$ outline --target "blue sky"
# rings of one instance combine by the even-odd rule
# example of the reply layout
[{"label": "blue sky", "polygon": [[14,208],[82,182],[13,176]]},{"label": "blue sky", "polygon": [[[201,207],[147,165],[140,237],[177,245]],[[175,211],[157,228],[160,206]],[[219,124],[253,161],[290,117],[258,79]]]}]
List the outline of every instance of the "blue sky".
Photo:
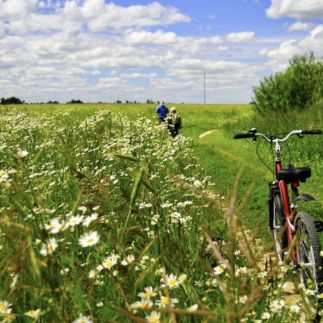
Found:
[{"label": "blue sky", "polygon": [[203,76],[206,75],[206,103],[246,103],[252,99],[252,89],[264,77],[286,68],[291,57],[313,51],[319,60],[323,55],[323,0],[208,0],[191,1],[177,0],[141,1],[117,0],[113,2],[102,0],[0,0],[0,97],[17,96],[29,102],[56,100],[65,102],[75,98],[88,102],[126,100],[146,101],[147,99],[198,103],[203,103]]}]

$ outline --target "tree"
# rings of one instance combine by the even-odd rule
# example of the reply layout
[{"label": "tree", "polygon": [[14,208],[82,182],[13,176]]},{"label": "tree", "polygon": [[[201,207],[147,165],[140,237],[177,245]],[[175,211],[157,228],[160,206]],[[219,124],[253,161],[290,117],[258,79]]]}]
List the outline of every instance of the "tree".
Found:
[{"label": "tree", "polygon": [[251,104],[255,107],[257,112],[261,114],[264,114],[276,111],[279,112],[284,112],[292,110],[303,110],[312,105],[323,98],[323,64],[320,62],[315,60],[313,53],[308,54],[310,55],[296,56],[289,61],[289,66],[285,72],[278,72],[268,77],[265,77],[263,81],[261,81],[259,86],[253,89],[254,95]]},{"label": "tree", "polygon": [[67,104],[82,104],[84,103],[80,100],[79,99],[77,100],[72,99],[71,101],[67,102]]},{"label": "tree", "polygon": [[6,99],[4,98],[1,99],[1,104],[5,105],[6,104],[22,104],[25,102],[23,101],[18,98],[14,97],[11,97]]}]

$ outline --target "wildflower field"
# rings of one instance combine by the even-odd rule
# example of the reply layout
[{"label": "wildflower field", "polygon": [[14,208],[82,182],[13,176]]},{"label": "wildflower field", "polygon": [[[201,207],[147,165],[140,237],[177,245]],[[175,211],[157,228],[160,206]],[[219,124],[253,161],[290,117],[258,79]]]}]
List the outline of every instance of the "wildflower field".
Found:
[{"label": "wildflower field", "polygon": [[[272,249],[270,239],[258,236],[266,230],[265,190],[251,197],[252,185],[261,179],[257,176],[236,175],[244,164],[243,157],[252,151],[248,142],[243,149],[231,146],[230,134],[224,131],[228,120],[237,122],[251,113],[249,106],[207,107],[198,111],[194,106],[182,106],[183,134],[173,141],[164,126],[156,122],[153,106],[118,106],[98,105],[64,106],[27,105],[19,107],[0,107],[0,322],[283,322],[310,321],[311,313],[303,300],[311,295],[311,291],[302,291],[303,298],[290,302],[284,297],[284,285],[291,284],[298,290],[297,274],[287,266],[277,266],[274,258],[267,259]],[[223,146],[226,142],[232,150],[231,163],[227,162],[228,152]],[[209,141],[217,135],[222,139],[216,148]],[[210,136],[198,137],[209,130],[215,130]],[[247,217],[242,212],[247,210],[251,212]],[[263,178],[268,173],[260,170]],[[317,170],[321,166],[317,158]]]}]

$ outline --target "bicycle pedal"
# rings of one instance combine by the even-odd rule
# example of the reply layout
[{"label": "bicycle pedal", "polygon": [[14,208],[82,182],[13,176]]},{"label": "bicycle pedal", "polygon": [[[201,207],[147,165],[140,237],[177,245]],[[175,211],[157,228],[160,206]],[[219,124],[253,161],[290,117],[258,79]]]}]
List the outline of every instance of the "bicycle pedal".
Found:
[{"label": "bicycle pedal", "polygon": [[323,222],[321,221],[314,221],[315,227],[317,231],[318,232],[322,232],[323,230]]}]

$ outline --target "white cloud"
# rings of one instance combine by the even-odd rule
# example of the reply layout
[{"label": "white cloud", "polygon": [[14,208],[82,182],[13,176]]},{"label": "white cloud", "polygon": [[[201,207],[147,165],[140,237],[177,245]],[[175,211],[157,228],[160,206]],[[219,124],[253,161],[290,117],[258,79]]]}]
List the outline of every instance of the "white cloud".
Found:
[{"label": "white cloud", "polygon": [[268,49],[264,49],[260,51],[260,54],[272,59],[282,59],[287,60],[291,58],[293,56],[300,53],[301,51],[296,40],[288,40],[290,41],[283,42],[278,48],[269,50]]},{"label": "white cloud", "polygon": [[299,40],[294,39],[282,42],[278,48],[270,49],[264,49],[260,51],[260,54],[268,57],[274,59],[279,60],[277,59],[288,61],[292,56],[306,54],[310,50],[315,51],[313,52],[319,53],[323,51],[323,25],[318,25],[310,31],[309,35]]},{"label": "white cloud", "polygon": [[252,40],[255,36],[255,32],[246,31],[244,32],[229,33],[226,38],[227,38],[228,41],[237,42],[244,42]]},{"label": "white cloud", "polygon": [[6,26],[5,25],[5,24],[0,21],[0,39],[4,37],[5,37],[7,30]]},{"label": "white cloud", "polygon": [[160,30],[156,32],[140,31],[131,32],[125,36],[125,41],[130,44],[154,44],[159,45],[172,44],[176,42],[177,40],[177,35],[173,32],[164,32]]},{"label": "white cloud", "polygon": [[18,0],[0,0],[0,19],[8,19],[20,17],[23,17],[30,13],[37,8],[37,4],[38,0],[22,0],[24,1]]},{"label": "white cloud", "polygon": [[88,22],[89,30],[96,32],[106,30],[107,28],[114,29],[138,26],[140,27],[147,26],[170,25],[175,23],[184,22],[189,22],[191,18],[179,12],[176,8],[162,5],[157,2],[154,2],[145,6],[141,5],[132,5],[128,7],[123,7],[110,3],[105,4],[103,0],[86,0],[84,4],[81,8],[84,17]]},{"label": "white cloud", "polygon": [[292,24],[288,27],[288,31],[306,31],[312,29],[314,26],[314,24],[312,23],[298,21]]},{"label": "white cloud", "polygon": [[[185,23],[190,21],[190,17],[179,12],[176,8],[169,6],[164,6],[156,2],[151,3],[147,5],[133,5],[126,7],[120,6],[111,2],[107,3],[103,0],[86,0],[82,2],[78,0],[63,1],[61,6],[59,2],[47,2],[35,0],[0,0],[0,19],[4,19],[9,21],[9,26],[12,31],[21,33],[23,32],[36,31],[49,32],[55,30],[62,30],[72,32],[80,32],[85,25],[92,32],[102,32],[108,30],[118,30],[122,28],[136,27],[163,26],[184,22]],[[51,9],[50,13],[46,13],[41,10],[45,8]]]},{"label": "white cloud", "polygon": [[323,25],[318,25],[311,30],[308,35],[300,39],[292,39],[287,41],[283,41],[278,47],[269,49],[264,48],[258,52],[259,54],[267,58],[267,61],[264,66],[271,70],[276,71],[284,70],[288,65],[291,58],[296,55],[302,55],[307,54],[311,51],[313,51],[316,58],[323,58],[320,56],[323,51]]},{"label": "white cloud", "polygon": [[[79,98],[85,101],[113,101],[119,99],[146,101],[147,97],[154,98],[163,98],[169,101],[184,101],[203,102],[202,81],[204,70],[207,74],[207,81],[210,100],[221,102],[248,102],[252,87],[259,79],[258,74],[264,66],[250,63],[251,59],[264,44],[256,41],[245,43],[256,37],[254,32],[241,32],[224,35],[211,34],[200,36],[190,34],[188,29],[185,35],[176,33],[169,25],[189,21],[189,17],[175,8],[162,5],[156,2],[145,5],[120,6],[103,0],[42,1],[37,3],[30,0],[25,1],[31,5],[19,12],[6,8],[6,18],[0,18],[0,97],[17,96],[28,101],[47,101],[51,99],[62,101]],[[276,48],[269,48],[262,60],[272,60],[280,55],[278,51],[270,56],[269,52]],[[226,42],[240,42],[234,48]],[[319,30],[312,36],[318,40]],[[10,0],[14,5],[19,2]],[[0,0],[0,5],[4,5],[4,1]]]},{"label": "white cloud", "polygon": [[219,51],[222,51],[223,52],[228,50],[230,48],[227,46],[220,46],[216,49]]},{"label": "white cloud", "polygon": [[294,17],[300,19],[308,18],[306,19],[322,18],[323,14],[323,0],[271,0],[271,6],[266,10],[267,16],[273,18],[290,17]]}]

